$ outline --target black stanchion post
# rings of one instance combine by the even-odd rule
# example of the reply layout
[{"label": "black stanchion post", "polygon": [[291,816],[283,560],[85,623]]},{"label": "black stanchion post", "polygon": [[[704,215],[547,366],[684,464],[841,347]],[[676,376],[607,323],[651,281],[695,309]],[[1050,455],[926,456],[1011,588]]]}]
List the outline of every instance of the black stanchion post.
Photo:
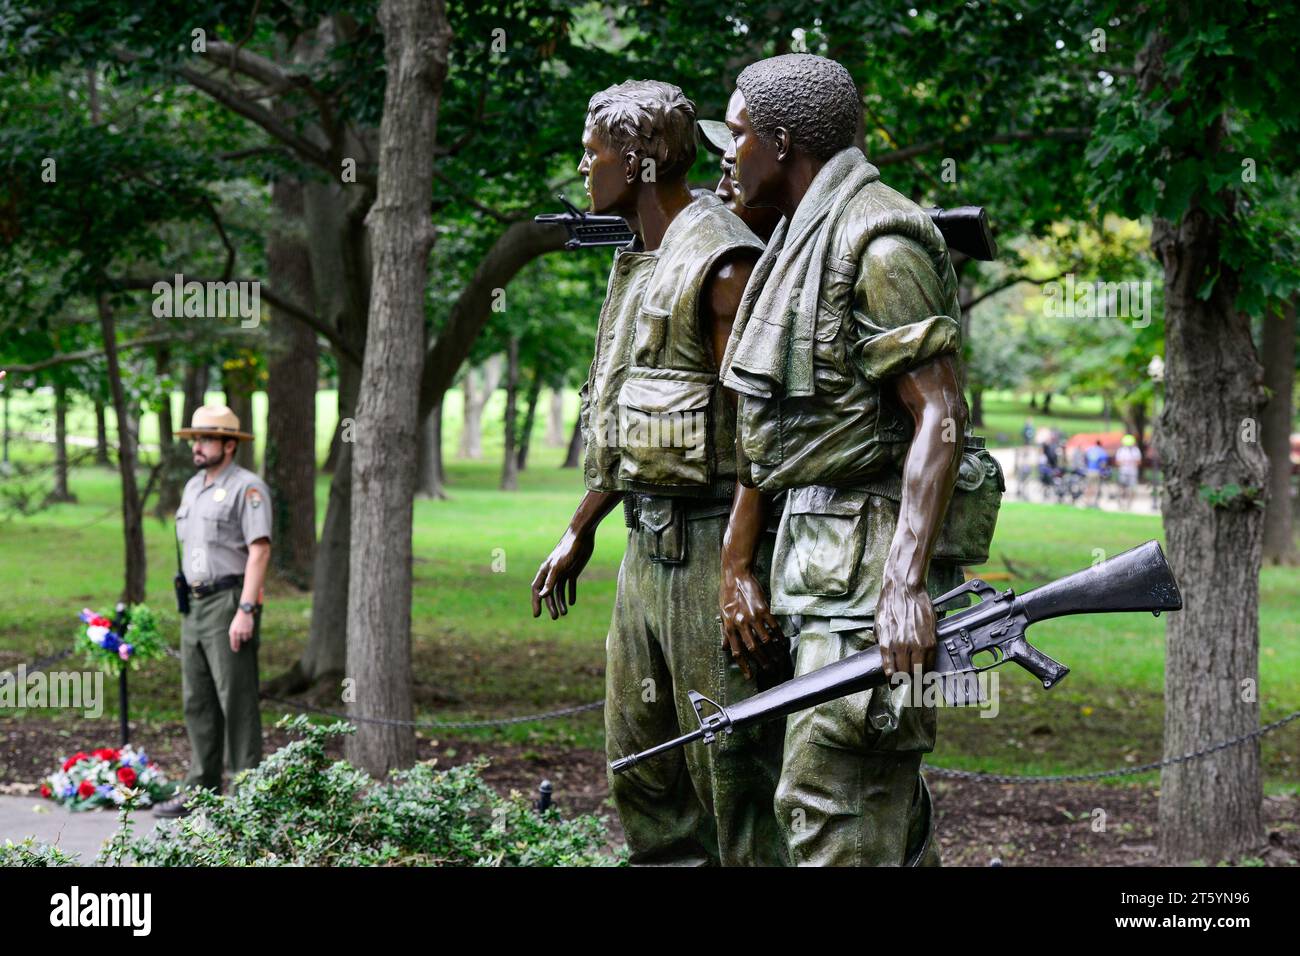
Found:
[{"label": "black stanchion post", "polygon": [[[125,747],[129,742],[128,680],[126,663],[124,660],[119,671],[120,725],[121,746]],[[127,605],[120,601],[116,606],[116,615],[113,630],[124,644],[128,626],[127,613]]]}]

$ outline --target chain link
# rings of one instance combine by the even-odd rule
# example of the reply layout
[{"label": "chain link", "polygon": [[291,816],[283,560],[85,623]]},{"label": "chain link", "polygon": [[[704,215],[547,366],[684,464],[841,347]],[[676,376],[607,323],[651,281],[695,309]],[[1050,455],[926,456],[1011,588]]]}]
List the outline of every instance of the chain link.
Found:
[{"label": "chain link", "polygon": [[263,698],[296,710],[306,711],[352,722],[367,723],[389,726],[435,729],[471,729],[497,727],[558,718],[584,712],[593,711],[604,707],[604,700],[533,714],[493,720],[461,721],[417,721],[349,715],[264,694]]},{"label": "chain link", "polygon": [[1251,732],[1217,743],[1202,750],[1136,766],[1096,772],[1053,775],[1011,775],[949,769],[927,764],[922,765],[925,771],[941,777],[996,783],[1082,782],[1114,777],[1130,776],[1197,759],[1262,736],[1282,726],[1300,718],[1300,710]]},{"label": "chain link", "polygon": [[[75,652],[75,648],[70,648],[49,656],[39,659],[31,664],[26,666],[25,673],[30,674],[43,670],[50,665],[71,656]],[[0,678],[12,678],[16,675],[11,671],[0,673]]]}]

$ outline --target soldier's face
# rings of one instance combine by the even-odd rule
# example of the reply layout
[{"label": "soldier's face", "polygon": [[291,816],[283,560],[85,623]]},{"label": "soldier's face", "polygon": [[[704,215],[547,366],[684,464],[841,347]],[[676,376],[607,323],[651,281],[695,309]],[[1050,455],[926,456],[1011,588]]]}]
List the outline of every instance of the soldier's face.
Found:
[{"label": "soldier's face", "polygon": [[633,186],[627,180],[627,158],[619,153],[589,122],[583,133],[584,155],[578,167],[579,174],[585,177],[584,183],[592,213],[602,214],[626,210],[633,202]]},{"label": "soldier's face", "polygon": [[778,193],[783,174],[779,157],[779,147],[773,138],[761,136],[754,128],[748,113],[743,93],[736,89],[729,100],[725,121],[733,136],[733,144],[722,159],[724,174],[729,173],[736,194],[746,207],[767,206],[775,205],[775,197]]}]

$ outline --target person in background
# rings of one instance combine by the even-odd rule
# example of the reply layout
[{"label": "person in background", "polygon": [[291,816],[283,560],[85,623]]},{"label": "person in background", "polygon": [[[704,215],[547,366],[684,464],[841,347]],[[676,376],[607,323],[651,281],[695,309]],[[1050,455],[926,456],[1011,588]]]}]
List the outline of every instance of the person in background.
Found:
[{"label": "person in background", "polygon": [[1093,446],[1089,448],[1085,454],[1085,468],[1089,498],[1088,507],[1100,508],[1101,485],[1102,471],[1108,460],[1108,456],[1103,447],[1101,441],[1097,440]]},{"label": "person in background", "polygon": [[1119,500],[1121,507],[1127,510],[1131,508],[1139,478],[1142,454],[1133,434],[1125,434],[1115,456],[1118,470],[1119,490]]}]

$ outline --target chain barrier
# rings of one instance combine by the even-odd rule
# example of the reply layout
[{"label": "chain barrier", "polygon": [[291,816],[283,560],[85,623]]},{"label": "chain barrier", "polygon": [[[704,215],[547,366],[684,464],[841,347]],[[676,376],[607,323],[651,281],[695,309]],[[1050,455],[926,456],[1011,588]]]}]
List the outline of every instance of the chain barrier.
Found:
[{"label": "chain barrier", "polygon": [[[43,670],[52,664],[64,659],[75,653],[75,649],[71,648],[40,659],[25,667],[25,673],[30,674]],[[13,679],[14,675],[13,671],[0,672],[0,679],[9,678]]]},{"label": "chain barrier", "polygon": [[1052,775],[1008,775],[950,769],[924,764],[922,769],[937,776],[994,783],[1082,782],[1114,777],[1131,776],[1175,764],[1194,760],[1262,736],[1299,718],[1300,711],[1295,711],[1287,716],[1250,732],[1218,743],[1198,751],[1136,766],[1096,772]]}]

